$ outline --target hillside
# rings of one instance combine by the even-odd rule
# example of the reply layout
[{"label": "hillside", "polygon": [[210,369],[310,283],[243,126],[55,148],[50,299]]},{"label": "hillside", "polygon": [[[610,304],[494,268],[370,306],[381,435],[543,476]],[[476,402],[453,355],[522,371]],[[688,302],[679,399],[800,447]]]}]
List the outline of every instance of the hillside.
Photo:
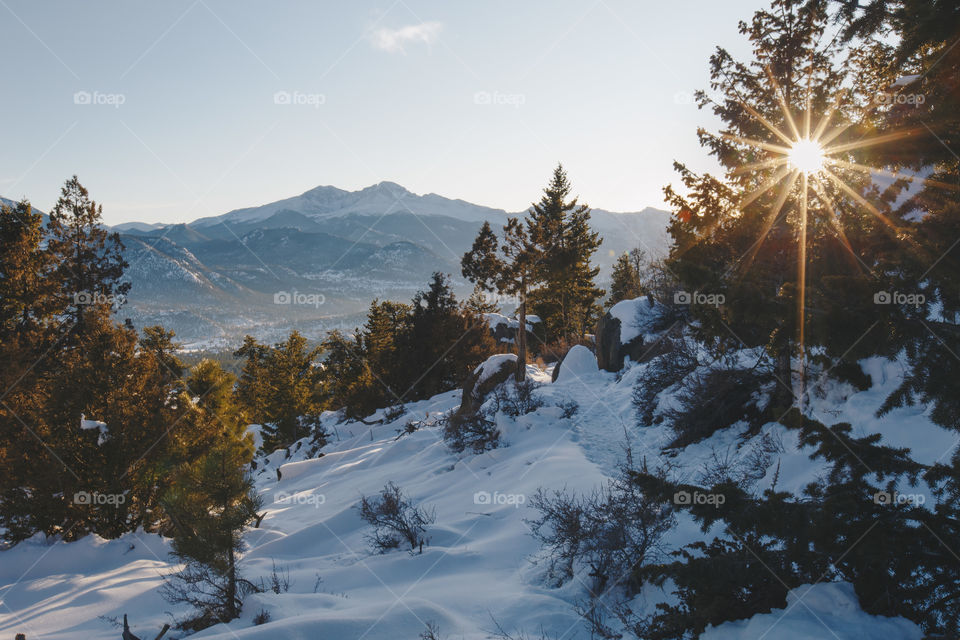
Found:
[{"label": "hillside", "polygon": [[[743,462],[770,439],[778,443],[752,487],[758,492],[777,479],[780,488],[795,492],[826,471],[823,462],[810,460],[811,448],[800,446],[793,431],[773,422],[751,436],[736,423],[699,443],[677,450],[664,450],[671,437],[666,425],[638,425],[630,396],[649,365],[629,363],[620,374],[599,371],[589,352],[568,358],[556,382],[550,382],[553,368],[528,367],[544,406],[515,420],[502,413],[496,417],[505,445],[481,455],[453,454],[444,441],[436,419],[460,405],[459,390],[404,406],[404,416],[375,424],[345,421],[329,411],[323,419],[334,440],[312,459],[299,444],[259,462],[256,479],[268,512],[259,528],[247,531],[243,570],[248,577],[269,576],[274,566],[290,575],[289,592],[256,594],[247,598],[240,620],[190,636],[200,639],[417,638],[428,621],[439,624],[442,638],[490,639],[499,624],[511,636],[590,638],[573,605],[584,597],[585,570],[559,588],[551,585],[527,520],[536,515],[529,502],[539,488],[589,492],[614,475],[628,443],[634,455],[652,464],[670,461],[680,478],[693,479],[721,458]],[[174,568],[167,556],[168,541],[138,532],[108,542],[93,535],[70,545],[34,539],[0,553],[0,595],[13,616],[0,619],[0,636],[26,630],[28,638],[82,638],[112,640],[120,634],[108,621],[129,614],[135,633],[146,639],[183,611],[172,609],[156,594],[164,575]],[[704,637],[712,640],[902,638],[921,638],[920,630],[903,619],[874,618],[860,612],[850,588],[841,583],[801,588],[791,594],[787,609],[711,629]],[[897,409],[880,419],[873,412],[903,376],[898,362],[873,359],[861,363],[876,384],[862,393],[844,385],[830,386],[807,410],[812,417],[829,411],[833,420],[853,420],[859,435],[881,434],[887,444],[910,447],[918,462],[932,463],[952,447],[954,439],[918,409]],[[374,553],[365,537],[371,532],[355,509],[361,495],[376,494],[388,480],[396,483],[417,503],[437,510],[422,553]],[[682,513],[665,541],[669,550],[707,535]],[[648,610],[669,596],[651,586],[632,603],[635,610]],[[572,417],[564,418],[559,404],[573,400],[580,408]],[[397,436],[409,419],[425,423],[410,435]],[[254,627],[252,620],[261,610],[269,612],[270,622]],[[676,400],[669,389],[660,398],[661,408]]]}]

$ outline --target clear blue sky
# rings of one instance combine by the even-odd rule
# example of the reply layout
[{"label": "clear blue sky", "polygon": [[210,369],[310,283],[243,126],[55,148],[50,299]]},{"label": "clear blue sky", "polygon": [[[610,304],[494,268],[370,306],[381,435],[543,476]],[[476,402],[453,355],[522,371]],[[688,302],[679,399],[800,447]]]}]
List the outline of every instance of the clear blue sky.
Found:
[{"label": "clear blue sky", "polygon": [[581,198],[593,206],[622,211],[662,205],[662,186],[676,178],[670,165],[676,158],[700,169],[712,166],[696,142],[697,125],[717,126],[688,99],[693,90],[707,86],[708,57],[717,44],[743,57],[748,49],[735,27],[763,2],[738,0],[623,1],[619,0],[318,2],[314,1],[142,0],[52,1],[0,0],[0,77],[5,93],[0,105],[0,195],[16,199],[25,196],[45,211],[53,204],[63,181],[75,172],[103,206],[106,221],[180,222],[295,195],[323,183],[353,190],[386,179],[420,193],[432,192],[517,211],[536,199],[556,161],[563,161]]}]

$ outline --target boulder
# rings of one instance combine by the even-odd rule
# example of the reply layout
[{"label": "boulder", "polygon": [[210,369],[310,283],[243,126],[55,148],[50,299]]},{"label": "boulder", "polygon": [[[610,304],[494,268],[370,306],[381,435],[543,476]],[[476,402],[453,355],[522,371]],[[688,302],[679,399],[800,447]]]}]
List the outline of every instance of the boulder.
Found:
[{"label": "boulder", "polygon": [[624,357],[621,352],[620,335],[621,322],[607,311],[598,321],[595,334],[596,355],[599,368],[611,372],[619,371],[623,365]]},{"label": "boulder", "polygon": [[[516,333],[520,323],[516,318],[512,318],[499,313],[484,313],[484,317],[488,325],[491,336],[498,343],[512,344],[516,342]],[[527,315],[527,329],[526,333],[528,349],[534,352],[536,346],[542,343],[545,337],[542,323],[537,315]]]},{"label": "boulder", "polygon": [[637,299],[620,301],[598,320],[595,339],[598,365],[604,370],[614,372],[621,370],[627,355],[633,362],[645,362],[664,352],[659,340],[645,338],[645,333],[651,331],[662,308],[649,297],[642,297]]},{"label": "boulder", "polygon": [[575,380],[585,376],[595,374],[600,370],[598,366],[598,359],[588,347],[581,345],[574,345],[553,368],[552,378],[553,382]]},{"label": "boulder", "polygon": [[475,369],[466,380],[463,386],[461,404],[455,415],[457,418],[475,414],[488,394],[496,387],[507,380],[516,373],[517,363],[517,356],[513,354],[498,354],[490,357]]}]

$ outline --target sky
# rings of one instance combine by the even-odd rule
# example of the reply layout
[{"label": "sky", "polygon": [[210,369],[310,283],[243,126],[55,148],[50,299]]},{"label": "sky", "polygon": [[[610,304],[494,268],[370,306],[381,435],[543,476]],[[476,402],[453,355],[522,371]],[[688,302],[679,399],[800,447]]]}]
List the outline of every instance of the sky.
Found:
[{"label": "sky", "polygon": [[697,143],[697,126],[719,127],[713,115],[697,109],[691,93],[708,85],[708,58],[717,45],[746,60],[749,49],[736,27],[764,2],[739,0],[553,0],[516,2],[463,0],[352,2],[211,0],[92,0],[0,0],[0,132],[0,196],[28,199],[42,211],[51,208],[64,181],[75,173],[103,207],[105,222],[183,222],[293,196],[321,184],[354,190],[388,179],[418,193],[433,193],[518,212],[537,199],[557,162],[563,162],[580,200],[616,212],[664,206],[662,187],[678,180],[671,166],[676,159],[699,171],[716,166]]}]

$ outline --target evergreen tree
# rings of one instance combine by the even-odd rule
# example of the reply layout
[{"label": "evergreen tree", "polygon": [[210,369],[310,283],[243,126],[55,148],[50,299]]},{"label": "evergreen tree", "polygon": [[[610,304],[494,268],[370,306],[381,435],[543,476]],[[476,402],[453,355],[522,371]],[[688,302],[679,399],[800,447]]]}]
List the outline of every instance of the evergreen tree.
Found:
[{"label": "evergreen tree", "polygon": [[263,451],[268,452],[290,445],[302,438],[312,435],[321,444],[326,436],[319,428],[319,414],[321,410],[321,371],[317,361],[322,348],[309,346],[307,339],[294,330],[285,341],[269,347],[260,344],[248,336],[235,355],[247,359],[237,386],[237,397],[250,418],[263,425]]},{"label": "evergreen tree", "polygon": [[462,274],[476,285],[478,291],[496,291],[502,294],[515,295],[519,300],[517,315],[519,321],[515,342],[517,346],[518,364],[515,376],[517,382],[522,382],[525,376],[527,347],[526,317],[527,313],[527,293],[537,280],[535,266],[539,254],[531,242],[523,223],[517,218],[509,218],[503,229],[504,240],[501,244],[486,222],[469,250],[461,259]]},{"label": "evergreen tree", "polygon": [[417,293],[412,301],[408,331],[403,336],[400,347],[407,370],[417,371],[417,376],[400,395],[405,399],[422,399],[453,389],[460,385],[478,364],[482,363],[493,351],[493,340],[484,319],[459,306],[445,275],[438,272],[433,274],[428,290]]},{"label": "evergreen tree", "polygon": [[533,265],[540,287],[530,291],[531,303],[545,325],[548,335],[568,341],[581,337],[596,313],[596,301],[605,293],[593,283],[600,270],[590,262],[601,243],[598,233],[589,229],[590,209],[586,204],[578,204],[576,197],[568,201],[572,188],[562,165],[558,165],[540,200],[532,205],[526,220],[526,230],[537,257]]},{"label": "evergreen tree", "polygon": [[131,283],[122,281],[123,271],[128,265],[122,256],[123,246],[117,233],[108,233],[101,224],[102,207],[90,198],[87,190],[74,175],[62,188],[61,195],[50,214],[48,229],[48,249],[55,262],[55,281],[57,282],[62,305],[66,307],[76,324],[75,331],[82,331],[84,318],[90,309],[120,307]]},{"label": "evergreen tree", "polygon": [[852,141],[871,133],[851,95],[844,88],[843,52],[837,42],[824,37],[830,18],[825,0],[775,0],[769,10],[758,11],[750,22],[739,25],[753,47],[753,59],[748,65],[735,60],[721,48],[711,58],[711,88],[720,95],[710,100],[704,92],[697,93],[702,106],[709,103],[726,126],[721,134],[699,131],[700,141],[724,166],[725,176],[696,175],[681,164],[676,165],[689,196],[668,187],[666,193],[677,214],[669,227],[674,243],[667,265],[689,297],[710,293],[725,303],[690,305],[701,338],[721,351],[761,346],[772,392],[768,407],[780,413],[794,403],[792,357],[801,363],[813,352],[821,369],[862,386],[866,382],[855,362],[886,348],[885,338],[858,340],[876,319],[877,308],[872,301],[876,285],[868,271],[888,262],[896,240],[882,212],[862,202],[872,183],[868,174],[838,163],[862,160],[859,149],[835,152],[829,169],[838,179],[799,169],[778,154],[789,141],[822,134],[816,129],[825,113],[834,148],[849,137]]},{"label": "evergreen tree", "polygon": [[[252,456],[252,444],[246,441],[224,437],[199,459],[181,466],[175,473],[171,487],[162,504],[173,529],[173,556],[184,565],[183,569],[170,577],[163,590],[164,598],[173,603],[186,603],[197,609],[191,617],[178,623],[181,628],[196,631],[220,622],[228,622],[238,617],[244,594],[257,590],[239,571],[239,554],[244,548],[242,536],[244,528],[256,519],[261,500],[254,492],[253,483],[246,470]],[[218,416],[216,421],[227,420],[227,416]]]},{"label": "evergreen tree", "polygon": [[620,255],[613,266],[610,293],[606,306],[610,307],[623,300],[634,299],[647,293],[643,281],[643,276],[645,268],[645,253],[640,249],[634,249]]}]

